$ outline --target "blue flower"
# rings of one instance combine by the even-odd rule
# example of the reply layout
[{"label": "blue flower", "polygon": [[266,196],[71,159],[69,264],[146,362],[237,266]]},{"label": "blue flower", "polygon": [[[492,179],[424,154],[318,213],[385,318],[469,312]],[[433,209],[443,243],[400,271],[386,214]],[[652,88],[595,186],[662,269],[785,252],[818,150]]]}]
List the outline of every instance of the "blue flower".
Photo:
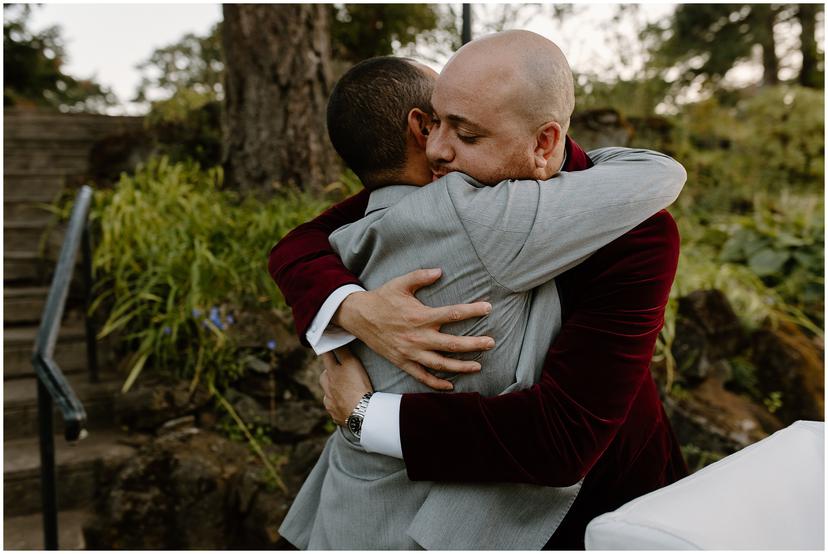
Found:
[{"label": "blue flower", "polygon": [[230,314],[229,313],[226,317],[225,322],[226,320],[227,325],[232,325],[236,322],[235,321],[234,317]]},{"label": "blue flower", "polygon": [[272,339],[267,342],[267,348],[271,350],[271,351],[275,350],[277,346],[277,342],[274,340]]},{"label": "blue flower", "polygon": [[162,333],[165,335],[170,335],[171,333],[171,327],[169,326],[164,326],[162,330]]},{"label": "blue flower", "polygon": [[218,328],[224,330],[224,325],[221,320],[219,313],[218,307],[214,307],[210,309],[209,320]]},{"label": "blue flower", "polygon": [[200,309],[194,308],[192,311],[192,316],[193,318],[197,318],[200,317],[201,313],[202,313]]}]

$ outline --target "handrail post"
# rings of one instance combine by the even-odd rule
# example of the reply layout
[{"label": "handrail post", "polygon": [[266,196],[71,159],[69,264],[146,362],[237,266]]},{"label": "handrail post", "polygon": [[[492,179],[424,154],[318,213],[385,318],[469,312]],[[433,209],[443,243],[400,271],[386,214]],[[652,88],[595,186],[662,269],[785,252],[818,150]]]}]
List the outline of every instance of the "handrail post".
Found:
[{"label": "handrail post", "polygon": [[92,301],[93,278],[92,275],[92,255],[90,229],[88,219],[84,226],[82,237],[82,266],[84,286],[84,313],[86,340],[87,355],[90,377],[90,382],[95,383],[99,382],[97,357],[96,330],[93,315],[89,313]]},{"label": "handrail post", "polygon": [[[57,492],[56,488],[54,433],[53,426],[55,401],[63,416],[65,438],[71,442],[86,437],[86,414],[82,404],[72,389],[53,357],[73,271],[76,266],[79,243],[84,243],[84,267],[91,269],[91,250],[88,239],[84,240],[88,224],[87,220],[92,190],[89,186],[83,186],[77,195],[48,295],[45,303],[32,357],[37,383],[40,453],[41,494],[42,500],[44,548],[50,550],[58,550]],[[87,325],[87,348],[94,337],[94,330]],[[91,270],[84,286],[91,295]],[[93,378],[97,379],[96,356],[93,362]]]},{"label": "handrail post", "polygon": [[37,378],[38,414],[39,414],[41,491],[43,519],[44,550],[58,550],[57,505],[55,475],[55,455],[53,429],[53,405],[50,393],[41,380]]}]

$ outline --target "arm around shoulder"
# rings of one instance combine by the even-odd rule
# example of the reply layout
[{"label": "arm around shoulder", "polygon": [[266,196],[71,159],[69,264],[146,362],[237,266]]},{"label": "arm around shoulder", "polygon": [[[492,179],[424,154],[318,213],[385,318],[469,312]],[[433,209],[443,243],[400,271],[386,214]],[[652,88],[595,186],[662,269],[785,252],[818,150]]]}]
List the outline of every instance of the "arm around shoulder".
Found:
[{"label": "arm around shoulder", "polygon": [[292,309],[297,333],[304,345],[309,346],[305,335],[319,309],[331,293],[347,284],[360,284],[360,280],[346,268],[329,243],[328,237],[335,229],[363,217],[369,195],[368,191],[363,191],[330,208],[311,221],[301,225],[289,233],[272,248],[268,260],[269,273],[283,294],[287,303]]},{"label": "arm around shoulder", "polygon": [[564,172],[547,181],[509,181],[490,187],[474,186],[470,180],[459,175],[446,188],[479,258],[496,282],[516,293],[529,290],[563,273],[675,201],[686,180],[686,172],[680,164],[668,156],[654,151],[624,148],[604,148],[590,153],[597,165],[584,171]]},{"label": "arm around shoulder", "polygon": [[400,425],[402,449],[411,480],[520,482],[554,486],[569,486],[582,478],[606,450],[627,416],[647,375],[657,336],[662,326],[664,310],[675,273],[678,255],[678,233],[672,217],[663,210],[602,250],[560,279],[571,287],[572,311],[549,351],[539,384],[529,389],[486,399],[477,394],[404,394],[400,409]]}]

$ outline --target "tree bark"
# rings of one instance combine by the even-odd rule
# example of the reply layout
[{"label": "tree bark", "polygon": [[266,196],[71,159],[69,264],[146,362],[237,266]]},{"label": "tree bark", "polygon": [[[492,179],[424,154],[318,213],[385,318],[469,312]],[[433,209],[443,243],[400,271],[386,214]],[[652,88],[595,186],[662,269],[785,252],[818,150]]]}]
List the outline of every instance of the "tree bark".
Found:
[{"label": "tree bark", "polygon": [[754,5],[752,9],[757,11],[757,23],[759,27],[757,34],[757,40],[762,47],[763,57],[763,85],[767,86],[772,85],[776,85],[779,81],[778,76],[779,64],[775,49],[774,28],[779,8],[775,6],[766,4]]},{"label": "tree bark", "polygon": [[798,78],[799,84],[806,87],[821,88],[823,83],[817,68],[817,47],[815,38],[816,20],[816,15],[819,10],[823,9],[821,5],[813,4],[799,4],[797,14],[801,27],[800,42],[800,48],[802,56],[802,66]]},{"label": "tree bark", "polygon": [[325,121],[326,105],[332,83],[328,6],[316,4],[248,5],[226,3],[223,7],[224,20],[222,40],[225,60],[225,100],[222,162],[227,183],[244,191],[272,191],[283,185],[294,185],[307,189],[321,189],[338,175],[340,165],[327,136]]}]

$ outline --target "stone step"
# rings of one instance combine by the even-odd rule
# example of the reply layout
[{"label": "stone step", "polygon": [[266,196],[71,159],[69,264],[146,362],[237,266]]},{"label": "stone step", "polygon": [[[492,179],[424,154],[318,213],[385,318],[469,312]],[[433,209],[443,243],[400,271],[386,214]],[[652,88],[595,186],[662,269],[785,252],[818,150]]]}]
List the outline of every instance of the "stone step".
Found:
[{"label": "stone step", "polygon": [[[111,373],[101,374],[99,383],[90,383],[88,372],[64,375],[86,411],[88,429],[114,426],[113,416],[116,402],[125,377]],[[37,383],[34,376],[26,379],[4,380],[4,436],[6,440],[30,438],[38,436]],[[61,412],[55,407],[53,421],[55,433],[63,435],[64,425]]]},{"label": "stone step", "polygon": [[4,200],[3,209],[4,222],[26,222],[35,223],[45,228],[48,224],[54,220],[55,216],[47,207],[52,201],[26,200],[20,200],[14,201]]},{"label": "stone step", "polygon": [[15,141],[5,141],[3,149],[5,159],[16,158],[35,158],[39,159],[52,157],[61,159],[68,158],[86,158],[94,143],[87,141],[74,141],[70,142],[66,141],[62,142],[52,140],[48,141],[13,140]]},{"label": "stone step", "polygon": [[40,285],[48,282],[54,270],[55,262],[37,252],[13,251],[6,249],[3,254],[4,258],[4,281],[7,285],[10,283],[20,282]]},{"label": "stone step", "polygon": [[50,287],[42,286],[40,287],[4,287],[4,324],[36,323],[40,320],[47,295]]},{"label": "stone step", "polygon": [[[21,327],[5,328],[4,333],[3,371],[5,380],[32,377],[34,372],[31,360],[38,329],[37,325]],[[59,366],[64,373],[70,373],[87,370],[87,363],[85,329],[82,323],[72,321],[61,328],[58,341],[55,348],[55,358]]]},{"label": "stone step", "polygon": [[14,222],[4,221],[4,247],[5,251],[28,252],[55,252],[59,251],[63,238],[65,225],[61,224],[53,227],[45,226],[36,222]]},{"label": "stone step", "polygon": [[4,202],[17,201],[46,202],[51,204],[64,188],[67,177],[62,173],[56,173],[45,170],[38,172],[17,172],[11,173],[4,167],[3,189],[4,193]]},{"label": "stone step", "polygon": [[28,152],[26,154],[18,153],[10,155],[5,154],[8,149],[4,148],[4,170],[10,172],[32,172],[47,168],[51,171],[59,171],[66,174],[73,174],[86,173],[89,166],[88,154],[79,155],[73,152],[63,156],[60,152],[46,151],[38,153]]},{"label": "stone step", "polygon": [[[3,523],[3,536],[4,550],[44,550],[43,523],[43,517],[41,512],[27,515],[13,517],[5,516]],[[85,550],[86,546],[82,530],[84,524],[93,517],[93,512],[88,509],[80,509],[76,510],[67,510],[58,512],[58,550]]]},{"label": "stone step", "polygon": [[[74,443],[67,443],[62,436],[55,436],[55,454],[58,510],[70,510],[90,505],[98,495],[104,492],[118,468],[134,454],[135,448],[126,444],[128,437],[126,432],[115,429],[91,429],[88,437]],[[39,513],[42,505],[41,493],[39,437],[4,441],[4,518]]]},{"label": "stone step", "polygon": [[55,111],[50,112],[45,110],[31,111],[10,110],[4,110],[4,141],[8,144],[20,140],[48,140],[63,141],[69,139],[95,141],[105,137],[143,129],[143,117],[127,116],[111,116],[92,114],[65,114]]},{"label": "stone step", "polygon": [[11,140],[5,141],[7,148],[12,148],[20,150],[30,150],[51,151],[65,149],[77,149],[84,148],[88,150],[92,148],[96,141],[81,137],[65,136],[51,138],[42,136],[22,138],[17,137]]}]

